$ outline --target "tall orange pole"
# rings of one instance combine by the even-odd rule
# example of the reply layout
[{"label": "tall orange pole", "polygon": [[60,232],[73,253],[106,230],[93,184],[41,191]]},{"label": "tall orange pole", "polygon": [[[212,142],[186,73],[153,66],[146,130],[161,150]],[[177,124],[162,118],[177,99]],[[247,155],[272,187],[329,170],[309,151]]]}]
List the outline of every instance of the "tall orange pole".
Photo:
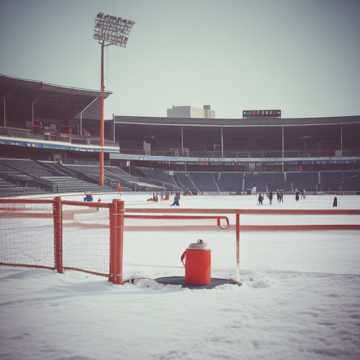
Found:
[{"label": "tall orange pole", "polygon": [[111,206],[109,209],[109,216],[110,236],[109,257],[109,276],[108,280],[113,283],[114,275],[114,271],[115,251],[114,247],[116,247],[116,214],[117,210],[116,209],[115,199],[113,199]]},{"label": "tall orange pole", "polygon": [[236,263],[239,264],[240,262],[240,213],[236,213]]},{"label": "tall orange pole", "polygon": [[236,280],[239,281],[240,279],[240,213],[237,212],[236,215]]},{"label": "tall orange pole", "polygon": [[110,211],[110,252],[109,281],[115,284],[123,284],[123,244],[124,222],[124,201],[114,199],[111,206]]},{"label": "tall orange pole", "polygon": [[99,143],[100,147],[99,158],[99,184],[100,186],[104,186],[104,96],[105,89],[104,80],[104,49],[105,45],[103,40],[101,43],[101,78],[100,101],[100,112],[99,135]]},{"label": "tall orange pole", "polygon": [[54,236],[54,249],[55,267],[56,271],[63,274],[63,249],[62,242],[63,238],[62,223],[62,204],[61,197],[55,197],[53,200],[53,214]]},{"label": "tall orange pole", "polygon": [[116,282],[114,283],[118,284],[122,284],[123,282],[123,253],[124,231],[124,224],[125,210],[124,201],[120,200],[116,200],[117,202],[117,218],[118,246],[118,266],[117,277],[115,278]]}]

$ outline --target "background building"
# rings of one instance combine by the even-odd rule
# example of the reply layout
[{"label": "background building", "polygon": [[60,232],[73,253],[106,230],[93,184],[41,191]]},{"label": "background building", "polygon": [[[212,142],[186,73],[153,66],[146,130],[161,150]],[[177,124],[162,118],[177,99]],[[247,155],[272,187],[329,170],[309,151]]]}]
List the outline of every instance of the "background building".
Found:
[{"label": "background building", "polygon": [[203,108],[197,108],[190,106],[172,106],[172,108],[168,109],[167,110],[167,117],[172,118],[215,118],[215,111],[211,110],[211,105],[203,105]]}]

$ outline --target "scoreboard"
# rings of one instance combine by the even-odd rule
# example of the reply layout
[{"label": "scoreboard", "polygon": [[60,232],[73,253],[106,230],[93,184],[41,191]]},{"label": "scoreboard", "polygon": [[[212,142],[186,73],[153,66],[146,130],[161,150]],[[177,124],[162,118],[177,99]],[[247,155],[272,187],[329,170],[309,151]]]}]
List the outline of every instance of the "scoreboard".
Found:
[{"label": "scoreboard", "polygon": [[243,118],[256,117],[281,117],[281,110],[244,110],[243,113]]}]

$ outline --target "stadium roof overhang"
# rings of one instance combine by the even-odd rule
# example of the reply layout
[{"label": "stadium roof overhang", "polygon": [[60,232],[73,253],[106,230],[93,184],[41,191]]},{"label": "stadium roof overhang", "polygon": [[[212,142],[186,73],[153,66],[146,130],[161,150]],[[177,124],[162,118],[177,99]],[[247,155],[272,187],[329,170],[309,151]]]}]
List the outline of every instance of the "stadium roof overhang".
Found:
[{"label": "stadium roof overhang", "polygon": [[[18,79],[0,74],[0,97],[4,99],[10,108],[13,100],[16,104],[16,99],[21,99],[23,104],[36,104],[36,113],[38,117],[43,118],[49,117],[53,119],[68,120],[73,118],[97,100],[100,95],[100,91],[89,90],[77,88],[61,86],[42,82],[30,80]],[[109,96],[112,92],[105,92],[105,98]]]},{"label": "stadium roof overhang", "polygon": [[236,119],[234,118],[228,119],[184,118],[151,117],[121,116],[115,116],[115,123],[125,125],[163,126],[178,127],[243,127],[267,127],[308,126],[331,125],[341,125],[360,124],[360,115],[358,116],[324,117],[302,118],[242,118]]}]

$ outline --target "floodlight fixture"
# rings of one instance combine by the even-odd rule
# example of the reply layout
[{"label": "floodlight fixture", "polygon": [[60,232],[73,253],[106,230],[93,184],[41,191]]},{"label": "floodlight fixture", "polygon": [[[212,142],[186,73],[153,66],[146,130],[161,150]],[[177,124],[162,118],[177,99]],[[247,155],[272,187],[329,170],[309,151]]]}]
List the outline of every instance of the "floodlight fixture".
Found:
[{"label": "floodlight fixture", "polygon": [[104,95],[105,91],[104,78],[104,48],[111,45],[123,47],[125,48],[127,44],[129,35],[132,28],[135,23],[134,21],[106,14],[100,11],[95,18],[95,24],[93,38],[98,41],[101,46],[101,72],[100,101],[100,111],[99,134],[99,143],[100,147],[99,158],[99,185],[104,187],[104,120]]},{"label": "floodlight fixture", "polygon": [[101,12],[99,12],[96,17],[95,21],[94,34],[94,39],[99,41],[100,43],[104,42],[104,45],[114,45],[122,47],[126,47],[128,39],[129,34],[135,22],[131,20],[123,19],[123,18],[105,14]]}]

